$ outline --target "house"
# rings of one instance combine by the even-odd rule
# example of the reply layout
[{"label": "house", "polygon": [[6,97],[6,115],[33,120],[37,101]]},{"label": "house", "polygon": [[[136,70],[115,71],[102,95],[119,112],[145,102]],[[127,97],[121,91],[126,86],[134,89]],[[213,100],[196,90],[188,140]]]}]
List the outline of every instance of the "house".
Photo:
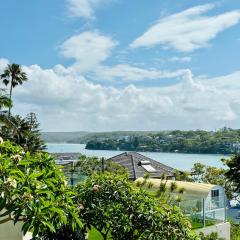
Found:
[{"label": "house", "polygon": [[[206,219],[214,219],[221,222],[226,220],[226,210],[227,200],[225,192],[222,186],[215,185],[202,183],[197,183],[181,181],[168,180],[154,179],[148,179],[147,182],[152,182],[152,187],[151,191],[156,191],[159,187],[162,182],[165,184],[167,189],[171,189],[170,188],[173,182],[177,184],[177,189],[171,194],[177,196],[181,197],[181,201],[179,204],[180,208],[186,213],[190,214],[195,213],[195,217],[196,216],[201,219],[204,213]],[[184,189],[184,193],[179,195],[179,189]],[[135,181],[140,181],[140,182],[144,181],[144,178],[140,178]]]},{"label": "house", "polygon": [[135,180],[138,178],[142,177],[146,174],[149,174],[151,178],[160,178],[160,176],[164,174],[167,178],[173,178],[174,176],[175,169],[145,156],[136,152],[124,152],[124,153],[117,155],[106,160],[107,161],[112,161],[121,165],[125,167],[128,171],[131,180]]}]

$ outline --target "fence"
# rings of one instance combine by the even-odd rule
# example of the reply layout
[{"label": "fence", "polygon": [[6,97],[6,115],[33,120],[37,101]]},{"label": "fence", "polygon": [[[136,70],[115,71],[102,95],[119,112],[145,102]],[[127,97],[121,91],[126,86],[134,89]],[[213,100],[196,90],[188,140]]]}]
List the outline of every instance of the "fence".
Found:
[{"label": "fence", "polygon": [[195,229],[213,225],[224,222],[226,221],[227,215],[226,199],[225,196],[220,197],[211,197],[204,199],[198,199],[184,200],[179,203],[179,206],[182,212],[187,216],[188,216],[192,223],[192,228]]}]

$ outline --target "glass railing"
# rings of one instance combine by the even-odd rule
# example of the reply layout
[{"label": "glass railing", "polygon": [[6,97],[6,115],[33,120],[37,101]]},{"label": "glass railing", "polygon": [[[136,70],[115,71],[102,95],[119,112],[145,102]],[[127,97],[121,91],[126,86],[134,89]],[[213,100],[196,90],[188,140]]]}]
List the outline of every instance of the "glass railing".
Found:
[{"label": "glass railing", "polygon": [[226,221],[226,209],[225,198],[226,197],[222,196],[220,197],[214,198],[183,200],[179,203],[179,206],[182,212],[190,219],[192,224],[192,228],[195,229],[213,225]]}]

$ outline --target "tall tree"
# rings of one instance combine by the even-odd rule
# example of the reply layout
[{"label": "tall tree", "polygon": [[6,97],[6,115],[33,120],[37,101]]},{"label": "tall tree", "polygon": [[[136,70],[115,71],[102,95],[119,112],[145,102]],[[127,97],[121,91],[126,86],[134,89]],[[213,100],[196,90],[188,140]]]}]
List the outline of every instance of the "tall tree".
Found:
[{"label": "tall tree", "polygon": [[[22,85],[23,83],[24,82],[28,80],[26,73],[23,71],[22,70],[21,66],[17,64],[13,63],[14,64],[8,64],[8,65],[4,71],[0,76],[1,79],[6,86],[9,84],[10,84],[10,92],[9,97],[11,101],[12,98],[12,92],[13,88],[17,86],[18,85]],[[9,113],[8,113],[10,116],[11,107],[9,107]]]}]

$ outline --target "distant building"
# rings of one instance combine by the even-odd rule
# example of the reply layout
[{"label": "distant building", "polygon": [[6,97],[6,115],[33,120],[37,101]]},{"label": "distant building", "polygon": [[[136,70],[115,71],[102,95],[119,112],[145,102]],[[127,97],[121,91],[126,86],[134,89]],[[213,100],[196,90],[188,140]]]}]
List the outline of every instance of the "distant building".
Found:
[{"label": "distant building", "polygon": [[147,173],[148,175],[149,173],[151,178],[159,178],[162,174],[166,175],[167,178],[173,178],[174,176],[175,169],[145,156],[136,152],[127,152],[120,154],[106,160],[106,161],[110,160],[119,164],[125,167],[128,171],[131,180],[135,180],[138,178],[142,177]]}]

